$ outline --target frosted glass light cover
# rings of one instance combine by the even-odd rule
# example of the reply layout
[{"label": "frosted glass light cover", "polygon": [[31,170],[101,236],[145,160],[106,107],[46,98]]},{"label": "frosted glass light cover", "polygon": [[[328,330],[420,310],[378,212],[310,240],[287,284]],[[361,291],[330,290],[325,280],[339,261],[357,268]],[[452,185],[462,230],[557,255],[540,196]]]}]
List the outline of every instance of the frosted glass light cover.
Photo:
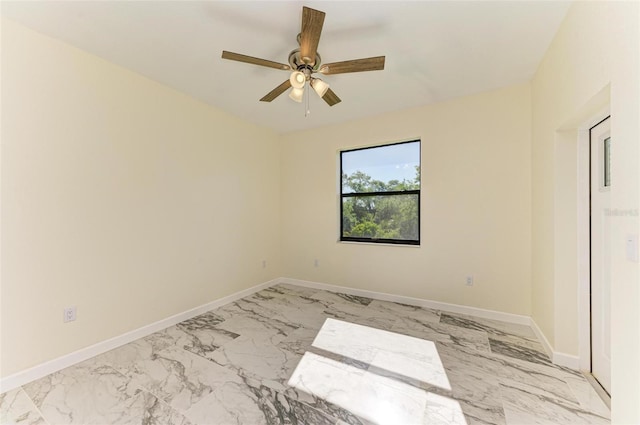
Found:
[{"label": "frosted glass light cover", "polygon": [[293,87],[289,95],[290,98],[295,101],[299,103],[302,102],[304,92],[304,88],[297,88]]},{"label": "frosted glass light cover", "polygon": [[290,81],[291,85],[293,88],[302,89],[304,86],[306,79],[306,78],[305,74],[299,71],[293,71],[290,77]]},{"label": "frosted glass light cover", "polygon": [[329,88],[328,84],[322,80],[315,78],[313,79],[312,79],[310,84],[318,95],[319,97],[323,97],[326,93]]}]

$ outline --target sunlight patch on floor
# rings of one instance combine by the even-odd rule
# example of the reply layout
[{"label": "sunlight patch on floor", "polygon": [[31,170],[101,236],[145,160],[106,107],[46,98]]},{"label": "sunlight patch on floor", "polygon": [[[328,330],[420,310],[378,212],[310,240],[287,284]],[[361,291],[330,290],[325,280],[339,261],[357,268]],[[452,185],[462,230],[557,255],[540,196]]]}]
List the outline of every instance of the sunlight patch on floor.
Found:
[{"label": "sunlight patch on floor", "polygon": [[313,347],[365,363],[370,367],[363,369],[311,352],[306,352],[289,380],[289,385],[351,411],[362,418],[377,424],[467,424],[459,403],[455,400],[420,388],[402,381],[403,377],[447,390],[451,389],[441,361],[433,342],[332,319],[327,319],[315,339]]},{"label": "sunlight patch on floor", "polygon": [[396,374],[448,390],[452,390],[435,345],[432,341],[426,340],[329,318],[325,322],[315,339],[312,345],[317,348],[347,357]]}]

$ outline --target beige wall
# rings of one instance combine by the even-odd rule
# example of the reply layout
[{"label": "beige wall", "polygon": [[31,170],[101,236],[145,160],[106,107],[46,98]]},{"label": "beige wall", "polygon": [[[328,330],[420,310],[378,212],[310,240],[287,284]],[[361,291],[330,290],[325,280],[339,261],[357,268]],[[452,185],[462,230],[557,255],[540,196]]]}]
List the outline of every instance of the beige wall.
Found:
[{"label": "beige wall", "polygon": [[[286,135],[282,144],[282,254],[285,272],[289,277],[526,315],[530,315],[531,245],[530,140],[530,86],[525,84],[435,105],[413,109],[340,125]],[[422,144],[421,247],[409,247],[339,243],[338,180],[338,151],[342,149],[405,140],[420,137]],[[467,273],[475,275],[475,287],[464,286]],[[314,259],[319,260],[319,267],[314,267]]]},{"label": "beige wall", "polygon": [[[279,139],[274,133],[248,124],[143,77],[3,19],[2,28],[2,238],[1,371],[2,377],[282,275],[279,265]],[[77,305],[78,321],[63,325],[62,308]],[[266,259],[268,267],[262,270],[262,259]]]},{"label": "beige wall", "polygon": [[[593,115],[602,93],[609,94],[598,106],[605,106],[608,96],[612,120],[612,208],[636,212],[639,206],[640,178],[639,144],[640,136],[640,70],[639,61],[640,39],[640,7],[638,2],[576,2],[571,8],[532,82],[533,136],[532,148],[533,168],[533,316],[556,350],[571,354],[578,353],[577,331],[578,327],[576,258],[579,247],[576,242],[577,151],[575,137],[568,137],[572,130],[567,128],[567,122],[578,122]],[[611,254],[612,282],[612,411],[614,423],[640,423],[640,331],[640,284],[638,263],[627,261],[625,253],[625,235],[639,232],[639,220],[637,214],[612,218]]]}]

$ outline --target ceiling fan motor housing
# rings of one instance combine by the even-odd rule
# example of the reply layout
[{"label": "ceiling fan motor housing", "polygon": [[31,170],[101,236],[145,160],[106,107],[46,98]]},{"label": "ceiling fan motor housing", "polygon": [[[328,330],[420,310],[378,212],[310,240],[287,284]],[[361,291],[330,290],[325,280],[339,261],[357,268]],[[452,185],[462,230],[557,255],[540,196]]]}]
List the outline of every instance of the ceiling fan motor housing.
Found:
[{"label": "ceiling fan motor housing", "polygon": [[317,72],[321,64],[321,58],[320,54],[316,51],[316,59],[313,64],[309,64],[305,63],[301,57],[300,53],[300,49],[296,49],[291,51],[289,55],[288,61],[292,69],[295,69],[302,72],[306,72],[303,70],[309,70],[309,75],[312,73]]}]

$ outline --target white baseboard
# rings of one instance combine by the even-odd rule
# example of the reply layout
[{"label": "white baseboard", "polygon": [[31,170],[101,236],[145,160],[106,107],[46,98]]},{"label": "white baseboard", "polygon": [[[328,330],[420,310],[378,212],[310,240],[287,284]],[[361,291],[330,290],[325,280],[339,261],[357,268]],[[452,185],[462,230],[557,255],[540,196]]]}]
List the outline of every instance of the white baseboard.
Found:
[{"label": "white baseboard", "polygon": [[578,356],[554,351],[551,345],[546,337],[533,318],[530,319],[532,328],[537,337],[541,342],[545,350],[554,364],[576,370],[580,370],[580,359]]},{"label": "white baseboard", "polygon": [[579,357],[572,355],[554,351],[546,337],[532,318],[528,316],[513,314],[467,306],[446,303],[410,297],[340,286],[316,282],[287,278],[281,278],[279,282],[289,284],[334,292],[339,292],[351,295],[360,296],[381,300],[401,303],[443,311],[467,315],[517,324],[531,326],[553,363],[562,366],[576,370],[580,370]]},{"label": "white baseboard", "polygon": [[550,343],[533,318],[531,318],[531,325],[533,330],[537,337],[541,342],[545,351],[549,357],[553,360],[554,352]]},{"label": "white baseboard", "polygon": [[531,318],[527,316],[501,312],[473,307],[447,303],[417,298],[359,289],[328,284],[287,278],[281,278],[279,282],[290,284],[333,292],[338,292],[357,296],[361,296],[379,300],[395,302],[454,313],[470,315],[482,318],[502,321],[517,324],[531,326]]},{"label": "white baseboard", "polygon": [[172,316],[134,330],[87,347],[0,379],[0,394],[41,378],[50,374],[131,342],[209,311],[279,283],[279,278],[246,289]]},{"label": "white baseboard", "polygon": [[283,283],[381,300],[395,302],[443,311],[518,324],[532,326],[533,330],[554,363],[566,367],[579,370],[579,357],[554,351],[543,333],[533,319],[527,316],[440,302],[417,298],[340,286],[316,282],[287,278],[278,278],[235,293],[131,331],[109,339],[0,379],[0,394],[58,371],[161,330],[269,287],[279,283]]},{"label": "white baseboard", "polygon": [[557,365],[566,367],[575,370],[580,371],[580,360],[579,356],[553,351],[552,362]]}]

